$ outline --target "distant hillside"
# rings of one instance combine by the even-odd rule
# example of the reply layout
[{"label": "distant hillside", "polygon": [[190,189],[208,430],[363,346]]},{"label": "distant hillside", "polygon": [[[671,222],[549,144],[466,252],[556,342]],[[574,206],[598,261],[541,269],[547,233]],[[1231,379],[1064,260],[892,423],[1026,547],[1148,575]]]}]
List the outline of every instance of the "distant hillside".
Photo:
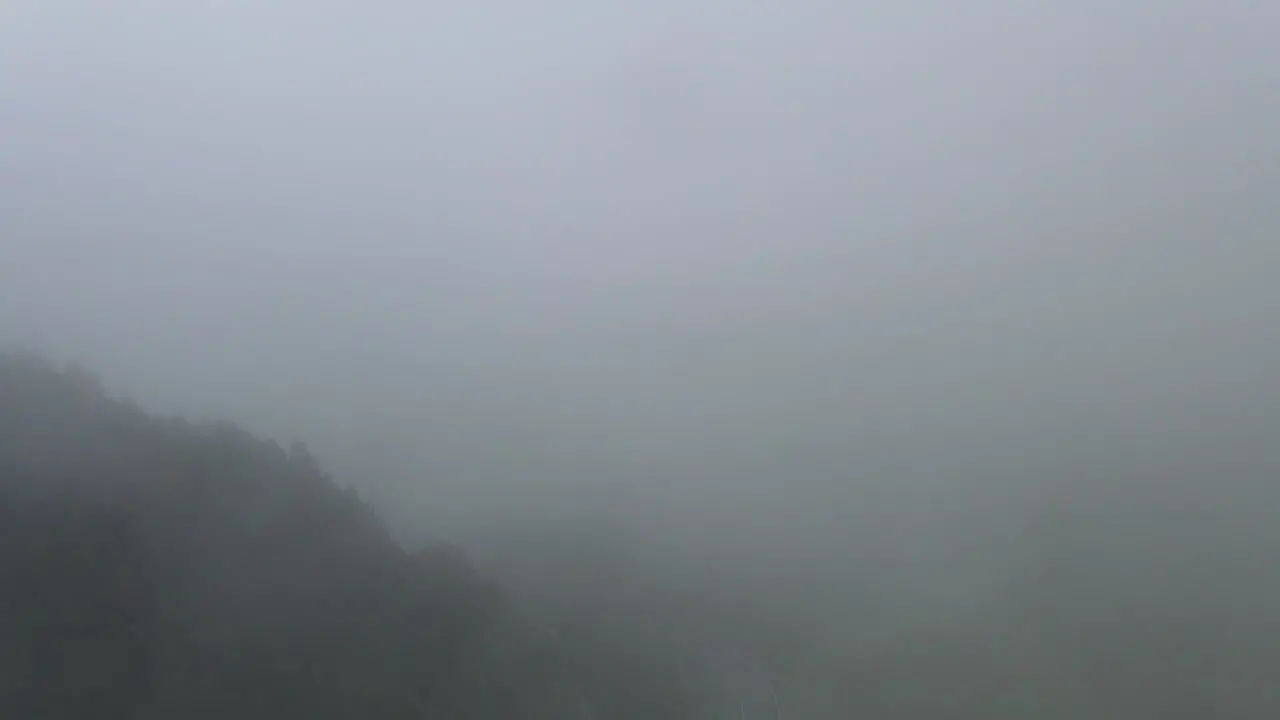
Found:
[{"label": "distant hillside", "polygon": [[666,678],[637,676],[620,660],[571,653],[521,622],[498,588],[473,572],[461,554],[447,547],[409,553],[391,540],[368,505],[327,478],[300,443],[286,449],[229,425],[200,425],[155,416],[106,395],[91,376],[25,355],[5,355],[0,363],[0,718],[171,720],[175,718],[365,719],[390,718],[681,718],[679,692]]}]

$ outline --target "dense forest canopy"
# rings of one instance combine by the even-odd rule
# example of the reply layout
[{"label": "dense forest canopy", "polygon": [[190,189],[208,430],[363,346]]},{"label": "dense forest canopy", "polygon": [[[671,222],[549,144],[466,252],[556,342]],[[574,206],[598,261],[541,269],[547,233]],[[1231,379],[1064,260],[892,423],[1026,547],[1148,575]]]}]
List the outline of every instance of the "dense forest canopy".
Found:
[{"label": "dense forest canopy", "polygon": [[[605,517],[552,526],[512,524],[505,540],[490,547],[481,571],[460,548],[439,541],[410,551],[389,536],[372,508],[352,489],[334,481],[301,441],[280,445],[228,424],[161,417],[108,395],[91,373],[12,352],[0,361],[0,716],[23,718],[637,718],[797,717],[842,718],[868,713],[894,717],[1074,718],[1108,716],[1147,718],[1262,717],[1279,707],[1270,672],[1280,660],[1280,579],[1269,563],[1278,490],[1262,457],[1242,466],[1239,454],[1203,452],[1180,466],[1222,478],[1220,485],[1163,483],[1156,465],[1110,460],[1048,490],[1005,545],[977,541],[974,527],[952,526],[939,565],[897,565],[851,547],[846,563],[780,568],[757,564],[755,576],[709,555],[664,556],[642,529]],[[987,577],[988,593],[966,608],[943,592],[958,577]]]},{"label": "dense forest canopy", "polygon": [[285,448],[224,423],[200,424],[156,416],[106,395],[89,373],[57,368],[35,356],[14,354],[0,358],[0,716],[8,718],[560,718],[581,716],[653,718],[680,717],[676,686],[629,659],[557,644],[514,610],[494,583],[472,570],[462,552],[446,545],[409,552],[391,541],[368,504],[327,477],[300,442]]}]

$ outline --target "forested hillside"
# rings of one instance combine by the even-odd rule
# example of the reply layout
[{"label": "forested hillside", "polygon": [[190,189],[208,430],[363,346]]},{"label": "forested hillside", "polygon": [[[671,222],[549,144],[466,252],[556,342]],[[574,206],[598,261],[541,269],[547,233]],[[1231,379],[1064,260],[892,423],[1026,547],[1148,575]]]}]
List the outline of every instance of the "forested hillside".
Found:
[{"label": "forested hillside", "polygon": [[391,541],[368,505],[327,477],[299,442],[286,449],[228,424],[207,425],[161,418],[106,395],[91,376],[24,355],[8,355],[0,361],[0,718],[62,719],[283,718],[680,718],[676,685],[626,666],[627,659],[570,652],[522,619],[496,586],[470,569],[463,554],[449,547],[410,552]]},{"label": "forested hillside", "polygon": [[[159,417],[105,393],[93,376],[27,355],[0,356],[0,719],[78,720],[264,719],[645,720],[732,718],[1246,718],[1275,716],[1274,669],[1280,661],[1280,580],[1270,561],[1275,549],[1275,459],[1263,444],[1243,432],[1125,461],[1096,450],[1097,468],[1036,486],[1043,498],[1009,519],[989,510],[967,526],[956,507],[943,507],[931,546],[920,525],[914,558],[887,541],[883,554],[789,565],[762,554],[743,559],[655,539],[654,523],[603,520],[523,525],[514,519],[474,569],[461,549],[436,543],[411,551],[390,537],[369,504],[326,474],[301,442],[281,446],[232,426]],[[882,507],[888,518],[911,518],[908,506]],[[888,531],[871,524],[866,545]]]}]

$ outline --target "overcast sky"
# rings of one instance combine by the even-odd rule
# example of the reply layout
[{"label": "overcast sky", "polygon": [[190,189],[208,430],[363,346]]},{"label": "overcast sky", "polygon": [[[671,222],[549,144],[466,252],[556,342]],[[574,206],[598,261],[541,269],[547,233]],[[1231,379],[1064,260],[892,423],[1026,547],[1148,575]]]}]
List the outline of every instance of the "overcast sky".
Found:
[{"label": "overcast sky", "polygon": [[376,456],[440,483],[535,493],[568,482],[631,482],[709,488],[745,503],[869,482],[945,478],[953,468],[1022,465],[1085,434],[1159,433],[1170,427],[1212,438],[1280,413],[1280,4],[1240,0],[1019,2],[648,1],[644,2],[90,2],[18,0],[0,6],[0,337],[89,364],[117,388],[162,408],[229,416],[276,435],[307,437],[335,458]]}]

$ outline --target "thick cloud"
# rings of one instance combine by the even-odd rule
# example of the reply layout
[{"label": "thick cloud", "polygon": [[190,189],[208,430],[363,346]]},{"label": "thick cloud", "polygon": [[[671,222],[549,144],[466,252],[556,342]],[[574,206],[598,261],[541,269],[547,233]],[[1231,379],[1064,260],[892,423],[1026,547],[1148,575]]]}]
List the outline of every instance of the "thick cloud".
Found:
[{"label": "thick cloud", "polygon": [[897,486],[1038,463],[1072,431],[1103,437],[1188,430],[1206,416],[1226,424],[1276,418],[1278,214],[1280,191],[1280,65],[1272,61],[1280,18],[1266,3],[647,3],[595,8],[587,4],[101,3],[18,3],[0,14],[0,329],[7,338],[90,363],[118,387],[156,404],[241,418],[271,432],[307,435],[338,463],[363,453],[468,498],[535,498],[586,482],[707,491],[716,502],[774,509],[784,498],[816,516],[833,495],[881,481]]}]

